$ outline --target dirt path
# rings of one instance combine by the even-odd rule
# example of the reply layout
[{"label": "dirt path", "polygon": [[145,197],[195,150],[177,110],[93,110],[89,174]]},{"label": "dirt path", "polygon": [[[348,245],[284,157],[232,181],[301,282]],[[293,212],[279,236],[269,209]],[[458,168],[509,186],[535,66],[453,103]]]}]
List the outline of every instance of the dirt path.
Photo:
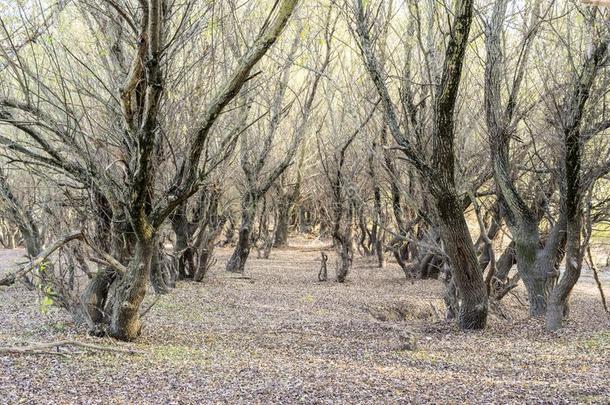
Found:
[{"label": "dirt path", "polygon": [[[441,296],[443,287],[439,281],[405,282],[398,268],[375,269],[374,263],[358,258],[347,285],[315,282],[320,256],[312,246],[303,245],[298,248],[272,252],[271,260],[252,259],[246,268],[251,280],[234,279],[225,274],[222,267],[231,251],[220,249],[218,263],[204,284],[182,283],[169,295],[161,298],[146,317],[146,328],[140,341],[133,346],[145,354],[132,356],[103,353],[73,355],[66,359],[54,356],[0,356],[0,403],[214,403],[406,403],[410,402],[475,403],[539,402],[544,403],[606,403],[610,402],[610,320],[601,309],[596,291],[587,280],[579,285],[568,326],[558,334],[545,333],[540,322],[525,318],[525,309],[511,296],[504,310],[513,318],[510,322],[491,316],[489,329],[476,333],[461,333],[453,325],[437,320],[436,311],[442,312]],[[7,344],[24,341],[48,341],[67,337],[99,343],[112,343],[83,336],[63,313],[55,311],[43,316],[39,315],[32,293],[18,286],[0,290],[0,341]],[[417,339],[416,351],[399,350],[408,335]]]}]

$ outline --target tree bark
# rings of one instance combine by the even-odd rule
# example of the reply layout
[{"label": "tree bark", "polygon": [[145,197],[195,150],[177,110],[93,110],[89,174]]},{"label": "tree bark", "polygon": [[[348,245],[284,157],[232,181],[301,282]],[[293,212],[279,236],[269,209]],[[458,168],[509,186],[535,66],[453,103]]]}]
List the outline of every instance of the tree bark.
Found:
[{"label": "tree bark", "polygon": [[171,277],[169,273],[170,269],[168,268],[169,264],[163,248],[159,243],[154,243],[157,247],[152,254],[151,265],[151,283],[156,294],[165,294],[169,293],[172,282]]},{"label": "tree bark", "polygon": [[249,255],[251,247],[251,240],[253,224],[258,198],[250,194],[246,194],[241,204],[242,215],[238,238],[234,251],[226,266],[226,271],[236,273],[243,274],[245,270],[245,264]]},{"label": "tree bark", "polygon": [[496,267],[495,277],[502,282],[506,282],[510,271],[516,263],[515,250],[515,244],[512,240],[500,256],[497,262]]},{"label": "tree bark", "polygon": [[174,213],[171,217],[171,223],[176,239],[174,249],[174,253],[177,260],[177,271],[178,279],[181,280],[192,278],[195,270],[193,253],[193,249],[188,245],[192,235],[194,228],[188,219],[186,212],[186,203],[176,209]]},{"label": "tree bark", "polygon": [[150,277],[151,263],[154,251],[153,237],[147,239],[142,238],[136,242],[134,254],[130,261],[128,268],[128,272],[118,281],[112,297],[111,315],[109,333],[114,338],[125,341],[132,341],[141,335],[142,325],[139,310],[141,304],[145,296],[147,287]]},{"label": "tree bark", "polygon": [[288,247],[289,224],[290,212],[290,208],[282,198],[280,197],[277,208],[277,220],[275,225],[274,236],[274,241],[273,246],[277,248]]},{"label": "tree bark", "polygon": [[498,200],[514,241],[517,267],[528,293],[531,316],[542,316],[546,309],[546,276],[537,264],[538,251],[540,241],[537,216],[527,205],[517,189],[511,176],[509,155],[511,136],[511,129],[517,98],[531,46],[530,37],[534,36],[538,18],[536,9],[532,14],[532,31],[527,32],[522,43],[522,58],[516,69],[508,100],[503,107],[501,95],[502,71],[504,67],[501,38],[508,0],[498,0],[494,5],[491,19],[488,23],[485,42],[487,53],[485,69],[485,95],[486,121],[491,149],[491,156]]},{"label": "tree bark", "polygon": [[116,273],[111,269],[107,267],[100,267],[93,279],[88,284],[81,296],[81,305],[84,312],[84,316],[92,322],[89,333],[100,337],[104,334],[103,325],[108,318],[105,310],[110,287],[116,278]]},{"label": "tree bark", "polygon": [[453,193],[435,195],[435,200],[438,211],[441,237],[445,244],[445,249],[451,264],[452,274],[462,300],[458,316],[458,323],[461,329],[481,329],[485,327],[487,316],[487,293],[481,269],[479,267],[474,247],[459,198]]},{"label": "tree bark", "polygon": [[528,223],[529,231],[522,232],[519,228],[513,228],[513,235],[515,242],[515,252],[517,264],[517,268],[527,290],[529,306],[529,314],[535,317],[544,316],[546,309],[546,302],[547,298],[546,293],[547,274],[541,265],[540,249],[539,248],[540,239],[538,233],[537,224]]},{"label": "tree bark", "polygon": [[374,207],[373,222],[371,232],[371,247],[374,253],[376,254],[379,268],[384,268],[384,255],[382,229],[384,225],[381,197],[381,189],[375,168],[374,153],[377,148],[377,144],[374,142],[372,146],[372,150],[369,154],[368,158],[369,168],[369,173],[373,186]]},{"label": "tree bark", "polygon": [[335,246],[339,260],[336,275],[338,283],[344,283],[351,269],[353,258],[353,242],[352,237],[353,205],[351,201],[348,201],[348,206],[346,211],[344,222],[345,222],[342,226],[339,219],[338,225],[335,225],[335,230],[333,234],[333,238],[335,241]]},{"label": "tree bark", "polygon": [[563,317],[568,313],[568,301],[570,293],[580,276],[584,252],[581,243],[582,209],[581,205],[582,195],[585,191],[581,189],[581,156],[582,152],[581,123],[586,103],[589,98],[591,88],[598,72],[608,53],[609,40],[607,32],[603,38],[595,37],[586,54],[581,68],[576,77],[573,90],[561,121],[564,140],[565,194],[563,202],[567,226],[566,253],[566,261],[565,270],[559,282],[551,294],[546,320],[547,329],[554,330],[561,328]]}]

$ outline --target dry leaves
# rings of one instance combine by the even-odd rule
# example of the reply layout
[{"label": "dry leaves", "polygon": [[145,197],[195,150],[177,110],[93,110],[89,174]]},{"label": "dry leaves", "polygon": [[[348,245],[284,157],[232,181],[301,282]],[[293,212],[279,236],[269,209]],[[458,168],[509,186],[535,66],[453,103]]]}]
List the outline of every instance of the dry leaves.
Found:
[{"label": "dry leaves", "polygon": [[[453,324],[438,321],[435,308],[442,314],[442,283],[435,281],[406,282],[397,266],[377,270],[373,262],[358,257],[347,284],[317,282],[321,246],[301,240],[298,247],[272,252],[271,260],[250,259],[246,268],[251,280],[234,280],[224,274],[223,265],[231,251],[219,248],[219,261],[204,284],[182,283],[168,295],[162,297],[147,315],[144,336],[132,347],[144,354],[132,356],[102,352],[89,353],[64,359],[53,356],[0,355],[0,403],[59,403],[392,403],[421,402],[452,403],[608,403],[610,396],[610,321],[601,309],[592,280],[585,276],[576,289],[571,318],[565,329],[553,334],[545,332],[541,321],[528,319],[525,310],[510,296],[502,309],[512,317],[510,322],[491,315],[489,328],[482,332],[462,333]],[[43,341],[75,339],[108,346],[111,340],[84,337],[62,312],[52,311],[46,316],[39,315],[32,294],[19,286],[0,290],[0,339],[7,345],[22,341]],[[401,350],[405,339],[416,339],[416,350]],[[329,277],[334,273],[334,257],[329,259]]]}]

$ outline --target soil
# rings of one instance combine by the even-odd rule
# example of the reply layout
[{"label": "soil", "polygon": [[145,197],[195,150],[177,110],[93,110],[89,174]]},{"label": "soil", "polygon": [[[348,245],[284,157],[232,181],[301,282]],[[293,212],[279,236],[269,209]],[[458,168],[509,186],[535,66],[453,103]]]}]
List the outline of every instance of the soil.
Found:
[{"label": "soil", "polygon": [[[231,250],[222,248],[217,251],[218,261],[204,283],[182,282],[169,294],[160,297],[144,318],[145,328],[139,341],[129,344],[86,336],[63,311],[53,308],[42,315],[34,293],[19,285],[0,288],[0,346],[70,339],[102,345],[134,348],[142,353],[133,355],[106,352],[62,349],[66,356],[44,355],[0,354],[0,403],[174,404],[207,403],[305,403],[309,404],[372,403],[610,403],[610,319],[601,306],[598,292],[590,276],[585,274],[574,291],[570,318],[558,333],[545,332],[542,320],[527,318],[525,291],[519,289],[502,301],[501,311],[508,319],[493,310],[486,330],[478,332],[462,332],[452,323],[443,320],[442,282],[434,280],[407,281],[394,263],[380,270],[372,258],[356,258],[347,283],[317,282],[321,250],[327,246],[320,241],[294,240],[290,248],[272,251],[270,260],[257,259],[254,251],[246,267],[247,278],[236,278],[223,271]],[[19,259],[21,251],[3,251],[3,267]],[[329,257],[329,277],[335,266],[333,255]],[[158,298],[150,291],[145,306]]]}]

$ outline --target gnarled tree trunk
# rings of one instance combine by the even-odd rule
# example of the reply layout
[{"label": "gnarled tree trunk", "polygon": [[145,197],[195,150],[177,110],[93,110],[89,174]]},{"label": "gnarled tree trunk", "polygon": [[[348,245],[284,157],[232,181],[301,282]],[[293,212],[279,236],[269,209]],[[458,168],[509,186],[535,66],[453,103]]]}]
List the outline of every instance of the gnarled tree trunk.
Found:
[{"label": "gnarled tree trunk", "polygon": [[458,323],[462,329],[481,329],[485,327],[487,316],[487,293],[481,269],[479,267],[474,247],[464,215],[460,201],[455,194],[436,194],[435,199],[438,212],[441,237],[445,245],[445,249],[451,264],[452,277],[455,281],[461,301],[458,317]]},{"label": "gnarled tree trunk", "polygon": [[134,341],[141,333],[142,327],[139,310],[142,302],[145,296],[150,277],[151,265],[152,259],[154,252],[154,237],[142,238],[137,241],[135,245],[135,250],[127,268],[127,273],[123,275],[116,285],[111,298],[110,319],[109,334],[116,339],[127,341]]}]

